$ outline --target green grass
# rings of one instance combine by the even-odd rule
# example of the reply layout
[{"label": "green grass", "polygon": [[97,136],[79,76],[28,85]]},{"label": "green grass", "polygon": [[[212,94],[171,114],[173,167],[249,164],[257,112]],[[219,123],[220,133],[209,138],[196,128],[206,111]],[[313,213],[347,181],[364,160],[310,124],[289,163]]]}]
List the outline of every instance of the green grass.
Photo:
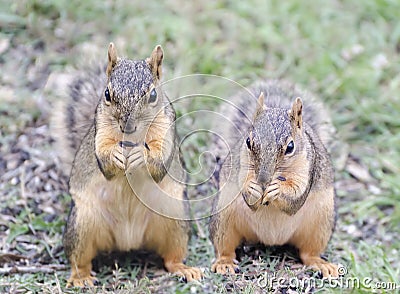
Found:
[{"label": "green grass", "polygon": [[[335,1],[310,0],[264,1],[212,1],[197,3],[179,0],[142,2],[135,4],[131,1],[64,1],[2,1],[0,5],[0,45],[9,43],[0,54],[0,156],[11,152],[11,144],[33,126],[47,125],[51,105],[60,93],[47,84],[47,77],[84,66],[86,58],[96,62],[105,62],[107,45],[112,40],[122,55],[137,58],[147,57],[156,44],[162,44],[165,52],[164,80],[193,73],[212,74],[229,78],[246,86],[261,78],[286,78],[317,94],[330,109],[334,123],[345,148],[340,151],[349,155],[373,176],[366,182],[351,175],[346,165],[336,173],[339,217],[336,231],[327,250],[328,259],[348,267],[348,277],[371,278],[375,281],[400,283],[399,261],[400,183],[400,2],[395,0]],[[185,284],[161,271],[161,265],[149,257],[132,257],[125,263],[120,260],[99,267],[98,276],[104,287],[87,292],[117,291],[146,292],[160,291],[186,293],[237,291],[247,293],[257,293],[261,290],[257,280],[264,271],[288,277],[293,274],[302,277],[303,270],[291,267],[299,263],[295,254],[278,252],[269,248],[253,249],[242,254],[242,273],[235,277],[222,277],[208,272],[213,255],[205,221],[196,222],[187,263],[205,268],[205,279],[200,283]],[[1,214],[14,216],[9,220],[1,217],[1,253],[12,252],[27,256],[41,264],[62,264],[66,262],[61,249],[61,233],[70,200],[66,195],[53,196],[56,218],[49,221],[37,202],[49,200],[40,192],[24,196],[18,184],[7,183],[1,188],[8,191],[0,204]],[[12,274],[0,276],[0,292],[20,293],[41,291],[48,293],[63,291],[69,270],[62,270],[55,273]],[[198,166],[196,157],[207,145],[205,137],[188,140],[188,164],[194,171]],[[198,108],[214,108],[206,99],[195,104],[178,106],[179,115]],[[47,141],[42,144],[37,141],[31,148],[44,152],[49,149]],[[350,289],[329,289],[336,294]],[[281,264],[284,257],[288,268]],[[366,291],[365,287],[353,293]]]}]

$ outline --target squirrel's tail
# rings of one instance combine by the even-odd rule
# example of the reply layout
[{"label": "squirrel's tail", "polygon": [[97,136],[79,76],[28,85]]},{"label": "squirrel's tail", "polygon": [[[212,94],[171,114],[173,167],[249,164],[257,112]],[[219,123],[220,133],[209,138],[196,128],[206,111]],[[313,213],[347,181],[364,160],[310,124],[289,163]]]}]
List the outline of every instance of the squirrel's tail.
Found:
[{"label": "squirrel's tail", "polygon": [[51,134],[55,141],[54,145],[61,160],[63,170],[65,174],[69,175],[76,152],[80,145],[82,140],[94,122],[94,117],[95,111],[106,81],[105,72],[101,67],[91,70],[89,74],[78,76],[69,84],[67,92],[63,99],[56,104],[50,120],[51,130]]}]

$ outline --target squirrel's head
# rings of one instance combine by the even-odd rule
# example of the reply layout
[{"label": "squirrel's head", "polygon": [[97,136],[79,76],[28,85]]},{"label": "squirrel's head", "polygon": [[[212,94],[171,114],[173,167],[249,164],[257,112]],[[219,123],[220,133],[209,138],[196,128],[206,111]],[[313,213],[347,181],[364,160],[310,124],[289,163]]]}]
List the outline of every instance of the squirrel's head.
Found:
[{"label": "squirrel's head", "polygon": [[142,60],[131,60],[118,57],[116,49],[113,43],[110,43],[108,50],[108,63],[106,71],[107,77],[107,84],[104,90],[102,100],[99,105],[98,114],[102,116],[98,121],[112,128],[124,136],[143,138],[143,134],[151,123],[154,118],[163,108],[165,99],[160,88],[160,82],[162,70],[163,51],[160,45],[156,46],[149,58]]},{"label": "squirrel's head", "polygon": [[249,152],[250,164],[254,169],[258,182],[263,185],[268,185],[273,179],[274,174],[287,167],[296,166],[292,164],[296,158],[296,154],[303,151],[305,147],[302,139],[303,133],[302,110],[302,102],[300,98],[295,99],[290,110],[278,108],[269,108],[264,105],[264,95],[262,92],[259,97],[256,111],[253,119],[253,123],[246,141],[246,146]]}]

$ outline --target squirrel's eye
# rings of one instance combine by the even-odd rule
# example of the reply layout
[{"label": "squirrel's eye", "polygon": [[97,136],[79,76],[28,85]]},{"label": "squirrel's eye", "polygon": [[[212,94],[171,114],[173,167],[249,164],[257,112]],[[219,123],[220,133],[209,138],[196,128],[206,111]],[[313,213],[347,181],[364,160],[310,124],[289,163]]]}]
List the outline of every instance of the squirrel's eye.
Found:
[{"label": "squirrel's eye", "polygon": [[154,103],[156,101],[157,97],[157,93],[155,89],[154,89],[150,92],[150,96],[148,102],[150,103]]},{"label": "squirrel's eye", "polygon": [[108,88],[106,88],[104,95],[105,95],[105,99],[108,103],[111,102],[111,98],[110,93]]},{"label": "squirrel's eye", "polygon": [[249,136],[246,140],[246,144],[249,150],[251,150],[252,149],[250,137]]},{"label": "squirrel's eye", "polygon": [[295,146],[293,140],[291,140],[287,145],[285,153],[285,155],[289,155],[293,153],[294,152],[294,148]]}]

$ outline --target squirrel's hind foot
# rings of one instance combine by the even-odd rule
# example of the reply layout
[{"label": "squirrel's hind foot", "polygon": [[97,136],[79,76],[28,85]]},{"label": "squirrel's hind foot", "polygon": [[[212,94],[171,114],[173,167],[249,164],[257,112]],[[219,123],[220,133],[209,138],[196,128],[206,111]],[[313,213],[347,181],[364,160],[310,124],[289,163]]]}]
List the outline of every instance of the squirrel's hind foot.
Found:
[{"label": "squirrel's hind foot", "polygon": [[181,263],[166,263],[165,266],[166,268],[169,272],[177,274],[177,275],[185,278],[187,282],[189,282],[195,280],[200,280],[202,277],[202,273],[200,269],[195,267],[186,266],[185,264]]},{"label": "squirrel's hind foot", "polygon": [[68,288],[73,287],[82,287],[80,288],[87,287],[93,287],[98,284],[98,280],[94,277],[89,275],[89,276],[84,277],[80,278],[76,278],[72,277],[69,279],[68,279],[66,287]]},{"label": "squirrel's hind foot", "polygon": [[311,267],[313,269],[321,272],[324,278],[325,277],[331,277],[335,278],[339,276],[338,270],[338,266],[334,264],[328,262],[319,257],[315,256],[316,257],[312,257],[302,258],[304,264]]},{"label": "squirrel's hind foot", "polygon": [[211,270],[213,272],[221,274],[231,274],[238,273],[239,271],[239,267],[236,262],[232,259],[222,258],[220,258],[212,265]]},{"label": "squirrel's hind foot", "polygon": [[72,263],[71,268],[71,275],[67,282],[66,288],[73,287],[92,287],[98,284],[98,280],[93,276],[91,274],[91,263],[79,267],[74,263]]}]

